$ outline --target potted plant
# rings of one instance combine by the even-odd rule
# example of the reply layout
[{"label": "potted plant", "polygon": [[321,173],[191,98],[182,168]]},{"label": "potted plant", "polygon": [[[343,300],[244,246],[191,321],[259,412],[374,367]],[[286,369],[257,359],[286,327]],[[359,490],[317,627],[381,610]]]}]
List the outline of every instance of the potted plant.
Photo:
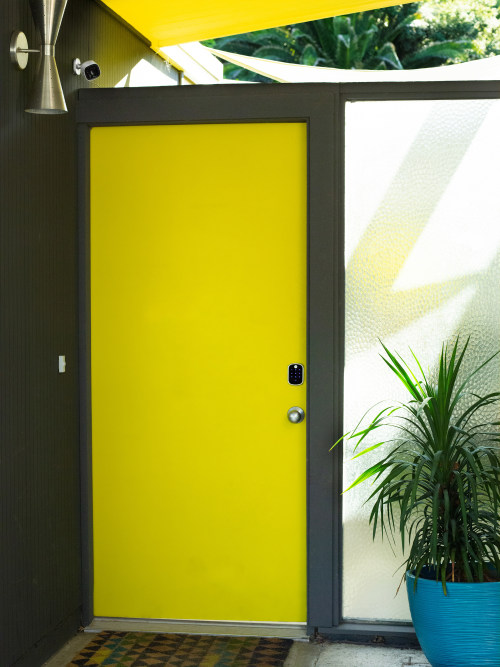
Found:
[{"label": "potted plant", "polygon": [[[425,374],[414,352],[411,365],[384,345],[383,360],[404,385],[409,394],[408,401],[377,409],[375,417],[365,425],[366,414],[357,427],[337,441],[354,441],[355,457],[378,449],[384,453],[377,462],[368,468],[346,490],[370,479],[375,487],[366,502],[373,501],[370,517],[374,537],[378,531],[392,539],[400,539],[405,557],[406,583],[413,623],[423,651],[433,667],[483,667],[500,665],[500,471],[499,391],[480,395],[471,389],[472,380],[496,355],[490,357],[467,373],[462,372],[469,339],[460,351],[458,338],[452,346],[443,345],[435,378]],[[366,439],[375,431],[378,435],[374,445]]]}]

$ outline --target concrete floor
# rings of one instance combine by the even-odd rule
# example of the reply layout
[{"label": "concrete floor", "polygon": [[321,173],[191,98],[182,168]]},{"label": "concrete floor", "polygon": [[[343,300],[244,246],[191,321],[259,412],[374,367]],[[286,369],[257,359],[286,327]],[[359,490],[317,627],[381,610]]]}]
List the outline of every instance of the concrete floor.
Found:
[{"label": "concrete floor", "polygon": [[364,646],[352,644],[334,643],[312,644],[295,641],[284,667],[404,667],[408,666],[417,667],[430,667],[422,651],[391,648],[380,646]]},{"label": "concrete floor", "polygon": [[[316,644],[305,641],[295,641],[284,666],[286,667],[430,667],[421,651],[392,648],[378,645],[371,646],[337,643],[328,643]],[[71,660],[93,637],[93,633],[81,633],[70,641],[55,655],[42,667],[66,667]]]}]

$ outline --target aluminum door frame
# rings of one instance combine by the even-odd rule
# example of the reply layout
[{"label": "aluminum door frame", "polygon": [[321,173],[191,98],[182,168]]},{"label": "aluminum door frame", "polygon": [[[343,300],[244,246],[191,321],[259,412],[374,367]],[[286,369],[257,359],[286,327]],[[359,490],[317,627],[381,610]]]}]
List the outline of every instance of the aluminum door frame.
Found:
[{"label": "aluminum door frame", "polygon": [[213,86],[101,89],[80,89],[77,112],[79,188],[78,197],[79,240],[80,424],[82,478],[82,555],[83,623],[87,626],[93,619],[92,462],[90,342],[90,128],[97,126],[164,124],[287,122],[305,122],[308,134],[307,233],[307,362],[308,374],[307,404],[308,408],[306,477],[307,491],[307,632],[312,635],[319,628],[333,628],[341,624],[341,541],[342,519],[340,494],[341,486],[341,449],[330,454],[329,447],[342,433],[344,333],[344,255],[341,180],[342,147],[339,141],[338,128],[341,117],[339,87],[331,84],[295,84],[291,85]]}]

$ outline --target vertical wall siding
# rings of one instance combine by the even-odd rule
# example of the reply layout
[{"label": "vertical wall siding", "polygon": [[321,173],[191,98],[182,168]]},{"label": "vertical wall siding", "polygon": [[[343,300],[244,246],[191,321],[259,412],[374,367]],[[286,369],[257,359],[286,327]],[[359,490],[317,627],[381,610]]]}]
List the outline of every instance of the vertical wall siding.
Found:
[{"label": "vertical wall siding", "polygon": [[[77,318],[76,169],[74,108],[77,88],[90,86],[113,87],[143,58],[167,74],[165,64],[135,35],[92,0],[69,0],[56,49],[56,57],[70,113],[60,116],[27,115],[24,110],[37,59],[31,55],[27,70],[20,73],[6,57],[11,34],[16,28],[25,31],[31,48],[38,45],[27,0],[3,0],[0,4],[0,33],[5,57],[0,58],[0,665],[39,665],[66,635],[77,630],[81,601],[80,578],[79,477],[77,343]],[[70,72],[73,57],[98,60],[104,74],[92,85]],[[67,374],[58,374],[58,354],[67,355]]]}]

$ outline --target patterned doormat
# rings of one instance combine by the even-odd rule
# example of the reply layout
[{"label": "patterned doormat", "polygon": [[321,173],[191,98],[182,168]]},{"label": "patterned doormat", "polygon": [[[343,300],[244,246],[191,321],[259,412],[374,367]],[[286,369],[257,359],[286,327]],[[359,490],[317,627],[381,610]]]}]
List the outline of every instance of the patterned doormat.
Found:
[{"label": "patterned doormat", "polygon": [[113,665],[117,667],[147,667],[167,665],[173,667],[282,667],[293,641],[289,639],[273,638],[212,636],[207,635],[163,634],[121,632],[100,632],[66,667],[84,667]]}]

